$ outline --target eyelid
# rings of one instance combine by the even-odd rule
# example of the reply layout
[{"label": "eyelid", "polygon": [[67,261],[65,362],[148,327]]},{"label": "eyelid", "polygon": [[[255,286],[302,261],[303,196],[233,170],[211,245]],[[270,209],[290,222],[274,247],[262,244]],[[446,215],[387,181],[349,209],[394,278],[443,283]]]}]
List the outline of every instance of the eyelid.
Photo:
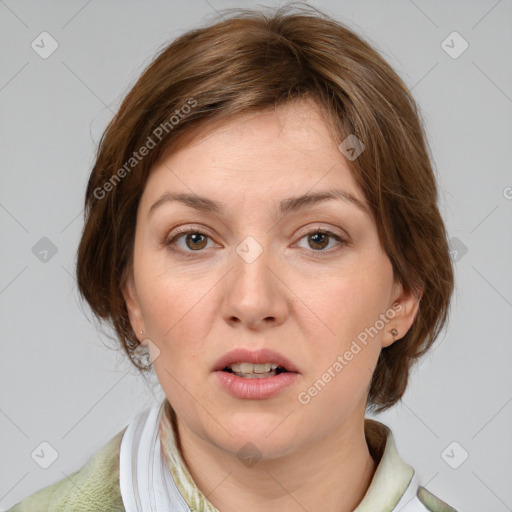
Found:
[{"label": "eyelid", "polygon": [[313,225],[309,224],[305,228],[300,228],[298,236],[302,237],[315,231],[315,230],[328,232],[333,235],[337,236],[347,241],[350,241],[350,237],[345,230],[320,223],[313,223]]},{"label": "eyelid", "polygon": [[212,236],[210,231],[206,228],[200,225],[197,225],[192,224],[188,225],[184,225],[186,226],[184,227],[181,226],[177,228],[172,230],[166,238],[169,239],[181,233],[181,234],[191,232],[199,232],[204,234],[208,234],[208,236]]}]

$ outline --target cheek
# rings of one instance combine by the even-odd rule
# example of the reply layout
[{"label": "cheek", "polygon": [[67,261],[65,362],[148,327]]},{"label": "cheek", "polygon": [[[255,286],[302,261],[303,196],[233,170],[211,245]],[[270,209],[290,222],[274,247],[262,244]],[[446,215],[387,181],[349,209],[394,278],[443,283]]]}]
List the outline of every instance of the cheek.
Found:
[{"label": "cheek", "polygon": [[195,284],[184,271],[168,263],[172,260],[167,257],[165,250],[153,248],[150,241],[146,240],[149,236],[142,231],[138,245],[136,241],[135,266],[138,271],[136,276],[137,288],[143,318],[148,331],[155,339],[155,343],[161,343],[167,336],[174,336],[187,322],[188,313],[193,313],[194,305],[198,303],[200,298],[200,286]]},{"label": "cheek", "polygon": [[[338,273],[334,273],[324,278],[315,280],[315,286],[311,286],[311,280],[303,280],[301,288],[297,280],[296,285],[297,295],[306,298],[301,328],[307,333],[317,350],[325,351],[329,346],[338,351],[342,349],[360,334],[372,328],[386,310],[388,304],[393,282],[393,276],[391,264],[387,258],[376,258],[367,261],[363,259]],[[383,333],[379,332],[375,338]]]},{"label": "cheek", "polygon": [[160,367],[161,374],[165,370],[180,381],[189,381],[199,374],[200,356],[204,352],[212,314],[211,296],[208,292],[215,282],[208,283],[212,278],[205,275],[204,278],[193,280],[187,275],[165,267],[160,260],[142,261],[140,268],[145,270],[139,273],[139,294],[143,317],[148,335],[160,350],[160,354],[154,365],[156,371]]},{"label": "cheek", "polygon": [[[391,264],[386,257],[367,259],[361,258],[350,267],[350,271],[341,272],[334,278],[322,280],[319,287],[309,288],[307,305],[314,311],[317,317],[314,321],[308,315],[309,321],[302,322],[301,329],[307,333],[311,350],[309,370],[303,385],[303,390],[311,401],[312,406],[333,417],[337,417],[345,411],[350,411],[365,395],[371,380],[381,349],[381,338],[387,325],[379,320],[386,309],[392,284],[393,277]],[[304,283],[302,294],[307,292],[308,284]]]},{"label": "cheek", "polygon": [[145,322],[152,339],[158,347],[160,351],[158,358],[152,363],[159,382],[167,397],[172,397],[173,406],[184,417],[194,416],[190,401],[191,395],[201,403],[205,402],[204,394],[205,390],[201,385],[205,377],[204,372],[205,366],[203,356],[207,328],[205,322],[204,308],[195,293],[187,293],[175,280],[171,285],[160,280],[156,288],[152,289],[145,302]]},{"label": "cheek", "polygon": [[336,423],[344,420],[349,413],[363,401],[366,401],[366,396],[381,349],[381,344],[378,335],[373,337],[360,328],[361,320],[355,321],[353,319],[338,317],[337,322],[337,337],[331,344],[325,337],[321,343],[315,343],[315,349],[311,356],[312,363],[305,377],[301,390],[303,394],[298,398],[299,403],[303,404],[307,402],[307,406],[317,411],[314,415],[322,418],[328,423]]},{"label": "cheek", "polygon": [[143,313],[148,331],[163,351],[173,351],[176,355],[186,351],[187,353],[196,352],[202,349],[205,342],[206,316],[206,303],[202,303],[195,293],[188,293],[181,291],[177,294],[176,289],[180,290],[179,283],[174,282],[172,286],[159,285],[159,289],[153,289],[145,302],[145,309]]}]

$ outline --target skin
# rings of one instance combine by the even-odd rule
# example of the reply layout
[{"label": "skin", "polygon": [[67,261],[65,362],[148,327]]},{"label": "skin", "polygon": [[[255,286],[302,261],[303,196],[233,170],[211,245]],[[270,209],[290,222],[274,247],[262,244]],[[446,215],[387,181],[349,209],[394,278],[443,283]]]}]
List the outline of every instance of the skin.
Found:
[{"label": "skin", "polygon": [[[195,482],[211,503],[223,512],[246,511],[316,510],[352,512],[367,491],[376,468],[364,436],[364,417],[369,385],[381,350],[406,334],[418,310],[418,298],[394,281],[392,266],[379,241],[375,222],[370,213],[347,201],[327,200],[281,217],[275,207],[283,198],[335,188],[346,190],[367,205],[321,115],[317,103],[303,100],[250,116],[239,116],[198,135],[182,149],[167,154],[153,167],[139,205],[134,245],[133,265],[123,289],[133,330],[150,339],[157,378],[177,414],[182,454]],[[219,358],[234,347],[272,348],[291,360],[301,372],[294,384],[272,398],[261,400],[237,399],[223,391],[211,369]],[[398,301],[401,311],[305,406],[297,400],[299,393],[308,389],[349,347],[358,334],[375,322]],[[165,202],[148,215],[150,207],[167,191],[199,194],[226,204],[224,214],[199,211],[177,202]],[[250,264],[240,257],[235,248],[251,235],[264,251]],[[262,458],[252,467],[245,466],[236,454],[249,441],[257,447]],[[182,236],[166,246],[177,227],[202,228],[207,238]],[[330,229],[347,243],[329,237],[313,236],[318,228]],[[394,327],[400,333],[394,338],[390,332]]]}]

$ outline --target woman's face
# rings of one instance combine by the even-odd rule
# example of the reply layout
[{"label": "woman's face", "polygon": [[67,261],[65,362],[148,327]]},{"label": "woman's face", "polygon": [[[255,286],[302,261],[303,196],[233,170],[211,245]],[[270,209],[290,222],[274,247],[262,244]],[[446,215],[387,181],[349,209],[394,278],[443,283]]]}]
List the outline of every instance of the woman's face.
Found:
[{"label": "woman's face", "polygon": [[[298,450],[342,431],[349,426],[361,429],[369,385],[381,348],[394,342],[390,330],[396,328],[401,338],[411,325],[414,312],[400,286],[394,283],[391,263],[379,243],[377,230],[364,198],[314,104],[299,102],[244,119],[239,117],[162,159],[152,170],[139,205],[134,246],[133,274],[126,283],[125,294],[133,329],[149,339],[158,380],[178,416],[180,429],[234,455],[249,441],[266,457],[273,458]],[[327,192],[338,191],[338,197],[327,199],[292,199]],[[274,371],[266,362],[287,368],[287,372]],[[270,370],[269,376],[261,378],[254,373]],[[182,200],[171,200],[171,195],[182,195]],[[243,348],[246,353],[228,353]]]}]

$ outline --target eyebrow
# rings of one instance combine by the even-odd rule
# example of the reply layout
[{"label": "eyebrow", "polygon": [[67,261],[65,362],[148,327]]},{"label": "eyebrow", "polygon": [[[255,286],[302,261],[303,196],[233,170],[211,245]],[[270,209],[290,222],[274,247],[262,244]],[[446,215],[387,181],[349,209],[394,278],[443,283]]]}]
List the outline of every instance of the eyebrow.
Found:
[{"label": "eyebrow", "polygon": [[[362,201],[349,192],[338,189],[332,189],[315,193],[309,193],[284,199],[279,203],[278,212],[281,216],[313,205],[328,200],[341,200],[354,205],[366,213],[370,213],[368,209]],[[209,212],[220,215],[224,212],[226,207],[223,203],[195,194],[166,192],[151,206],[148,212],[148,218],[161,205],[168,202],[178,202],[197,210]]]}]

